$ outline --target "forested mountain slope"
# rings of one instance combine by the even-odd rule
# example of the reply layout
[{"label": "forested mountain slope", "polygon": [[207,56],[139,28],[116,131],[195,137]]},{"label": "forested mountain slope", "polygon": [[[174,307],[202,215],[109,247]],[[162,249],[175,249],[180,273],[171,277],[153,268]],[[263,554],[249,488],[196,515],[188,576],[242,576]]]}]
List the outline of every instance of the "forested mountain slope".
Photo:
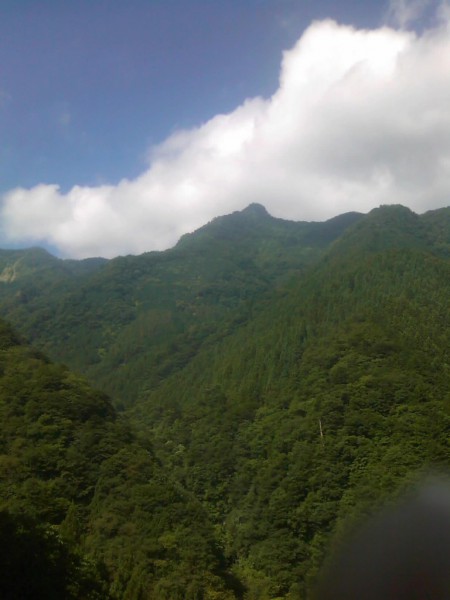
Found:
[{"label": "forested mountain slope", "polygon": [[177,485],[155,457],[150,443],[139,439],[115,412],[106,396],[91,389],[85,382],[22,343],[5,323],[0,323],[0,527],[2,543],[0,566],[0,597],[5,598],[144,599],[233,598],[223,560],[206,512],[196,500]]},{"label": "forested mountain slope", "polygon": [[[341,530],[349,518],[393,495],[428,469],[447,470],[450,460],[449,435],[450,317],[447,304],[450,296],[450,264],[444,248],[449,238],[436,240],[426,220],[401,207],[382,207],[345,233],[311,271],[287,286],[248,323],[227,338],[203,350],[184,370],[175,374],[136,404],[135,419],[153,431],[157,452],[178,479],[201,499],[219,528],[228,558],[235,563],[235,571],[248,588],[248,599],[307,598],[333,532]],[[441,232],[443,219],[450,219],[448,210],[438,220]]]},{"label": "forested mountain slope", "polygon": [[[392,497],[427,470],[445,471],[449,468],[450,284],[450,209],[444,209],[419,216],[400,206],[381,207],[365,216],[349,214],[322,224],[294,224],[269,217],[262,207],[253,205],[245,211],[224,217],[185,237],[173,250],[93,264],[91,272],[73,274],[46,290],[27,278],[35,294],[22,301],[20,279],[3,283],[0,308],[25,333],[95,381],[98,387],[112,391],[145,441],[144,448],[102,396],[104,414],[94,420],[106,433],[88,438],[94,446],[80,446],[79,458],[98,455],[77,485],[78,462],[66,464],[63,452],[64,477],[52,466],[50,500],[60,494],[58,485],[75,477],[75,484],[56,504],[56,518],[44,513],[35,516],[61,527],[75,515],[93,532],[76,542],[84,553],[107,562],[114,589],[138,599],[135,584],[161,598],[243,598],[247,600],[310,599],[317,574],[333,535],[340,535],[354,516],[370,511],[381,500]],[[11,494],[15,502],[35,505],[39,498],[24,495],[33,472],[27,470]],[[12,410],[3,421],[31,431],[40,418],[30,408],[26,429]],[[98,440],[112,439],[110,451],[97,450]],[[58,421],[52,435],[67,435],[64,423]],[[40,380],[31,382],[23,397],[30,396]],[[97,482],[83,506],[82,490],[89,490]],[[33,439],[48,439],[46,430]],[[20,373],[34,373],[25,365]],[[17,464],[30,464],[20,457]]]},{"label": "forested mountain slope", "polygon": [[253,204],[243,211],[217,218],[194,233],[184,236],[174,249],[111,260],[67,261],[57,260],[38,248],[21,254],[17,251],[2,251],[3,280],[0,277],[0,314],[14,325],[35,345],[54,359],[65,363],[111,394],[118,404],[129,405],[141,391],[157,386],[170,373],[188,363],[209,336],[217,340],[248,319],[253,308],[262,297],[294,275],[298,276],[323,253],[324,249],[350,225],[363,216],[356,213],[349,213],[323,223],[297,223],[271,217],[262,206]]}]

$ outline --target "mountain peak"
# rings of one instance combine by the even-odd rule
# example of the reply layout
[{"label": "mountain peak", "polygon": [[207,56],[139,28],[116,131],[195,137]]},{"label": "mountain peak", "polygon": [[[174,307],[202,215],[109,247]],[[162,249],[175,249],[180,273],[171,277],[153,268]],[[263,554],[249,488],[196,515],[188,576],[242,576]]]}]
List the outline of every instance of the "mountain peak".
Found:
[{"label": "mountain peak", "polygon": [[384,204],[371,210],[367,215],[371,220],[384,221],[384,220],[404,222],[406,220],[417,220],[418,216],[409,208],[400,204]]},{"label": "mountain peak", "polygon": [[258,203],[250,203],[246,208],[241,211],[241,214],[246,215],[252,216],[265,217],[270,216],[268,212],[264,206]]},{"label": "mountain peak", "polygon": [[186,234],[182,236],[176,246],[177,248],[186,247],[186,243],[198,243],[211,238],[224,240],[237,239],[250,235],[252,235],[262,227],[266,227],[270,223],[275,220],[267,211],[263,205],[256,203],[252,203],[242,210],[237,210],[229,214],[217,217],[205,225],[191,233]]}]

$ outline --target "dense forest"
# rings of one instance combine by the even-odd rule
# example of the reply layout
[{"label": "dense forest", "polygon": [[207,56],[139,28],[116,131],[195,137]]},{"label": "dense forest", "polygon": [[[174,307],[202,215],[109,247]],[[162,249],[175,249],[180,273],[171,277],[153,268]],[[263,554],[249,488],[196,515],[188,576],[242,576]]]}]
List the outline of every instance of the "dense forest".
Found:
[{"label": "dense forest", "polygon": [[[0,316],[7,321],[0,328],[0,391],[1,429],[0,529],[5,540],[0,595],[6,598],[73,598],[297,600],[310,598],[329,547],[343,536],[357,518],[394,499],[428,472],[446,473],[449,466],[450,394],[448,387],[450,372],[450,208],[417,215],[402,206],[383,206],[366,215],[349,213],[323,223],[296,223],[273,218],[258,204],[219,219],[182,238],[173,249],[110,260],[60,261],[41,249],[0,251]],[[22,577],[24,564],[37,565],[28,581]]]}]

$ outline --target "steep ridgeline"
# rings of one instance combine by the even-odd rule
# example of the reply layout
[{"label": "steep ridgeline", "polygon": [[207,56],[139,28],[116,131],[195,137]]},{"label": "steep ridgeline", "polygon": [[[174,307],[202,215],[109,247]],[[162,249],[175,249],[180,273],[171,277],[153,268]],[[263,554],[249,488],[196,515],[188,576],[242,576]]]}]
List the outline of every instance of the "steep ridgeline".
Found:
[{"label": "steep ridgeline", "polygon": [[63,367],[54,365],[39,353],[22,344],[10,328],[0,321],[0,531],[2,542],[0,553],[0,598],[91,599],[152,599],[179,600],[203,598],[235,599],[236,585],[225,570],[225,563],[213,534],[213,530],[204,507],[176,484],[156,459],[151,446],[136,437],[127,424],[120,419],[103,393],[92,390],[86,383]]},{"label": "steep ridgeline", "polygon": [[214,343],[245,323],[266,297],[292,277],[301,275],[347,227],[363,217],[356,213],[349,213],[323,223],[297,223],[271,217],[262,206],[253,204],[243,211],[216,219],[192,234],[185,235],[173,250],[123,257],[112,260],[64,261],[53,258],[42,250],[2,251],[0,255],[0,314],[9,321],[37,347],[54,359],[85,375],[97,386],[111,394],[117,405],[130,406],[139,395],[157,386],[169,375],[186,365],[207,341]]},{"label": "steep ridgeline", "polygon": [[307,599],[333,534],[340,534],[350,519],[371,510],[380,500],[395,496],[428,469],[445,470],[450,466],[450,395],[448,385],[450,374],[450,226],[450,209],[420,217],[399,205],[375,210],[343,234],[313,268],[285,286],[254,317],[229,336],[202,349],[186,367],[173,374],[135,406],[134,419],[139,426],[152,432],[157,454],[181,484],[195,494],[208,511],[236,576],[246,585],[248,599]]}]

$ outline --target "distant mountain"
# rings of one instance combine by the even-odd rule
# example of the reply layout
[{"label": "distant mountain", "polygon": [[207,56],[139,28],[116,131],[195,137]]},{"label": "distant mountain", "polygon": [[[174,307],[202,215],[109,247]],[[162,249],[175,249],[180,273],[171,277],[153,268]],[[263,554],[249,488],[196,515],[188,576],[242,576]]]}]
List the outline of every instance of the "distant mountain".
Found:
[{"label": "distant mountain", "polygon": [[363,216],[353,212],[323,223],[292,222],[271,217],[261,205],[253,204],[243,211],[217,218],[192,234],[185,235],[173,249],[110,260],[65,261],[56,259],[42,250],[2,251],[0,267],[4,274],[0,284],[0,312],[34,344],[54,359],[65,363],[110,393],[117,402],[128,406],[144,390],[159,384],[167,375],[185,365],[211,335],[214,340],[222,337],[245,321],[263,298],[292,277],[297,277],[323,254],[329,244]]},{"label": "distant mountain", "polygon": [[184,248],[197,244],[204,244],[208,242],[228,244],[232,242],[237,243],[241,250],[251,252],[257,260],[264,261],[265,265],[278,259],[282,246],[288,246],[289,250],[284,252],[286,256],[294,254],[291,259],[302,257],[313,249],[323,248],[342,234],[345,229],[362,218],[362,214],[353,212],[344,214],[324,222],[296,222],[272,217],[263,206],[253,203],[242,211],[237,211],[229,215],[219,217],[192,233],[184,235],[177,244],[176,248]]},{"label": "distant mountain", "polygon": [[94,271],[107,261],[106,259],[98,258],[92,258],[78,261],[76,260],[65,260],[57,259],[44,249],[38,248],[32,248],[21,250],[0,250],[0,282],[7,283],[12,283],[18,280],[25,280],[29,278],[35,279],[37,275],[49,282],[55,282],[63,279],[81,275],[85,275]]}]

